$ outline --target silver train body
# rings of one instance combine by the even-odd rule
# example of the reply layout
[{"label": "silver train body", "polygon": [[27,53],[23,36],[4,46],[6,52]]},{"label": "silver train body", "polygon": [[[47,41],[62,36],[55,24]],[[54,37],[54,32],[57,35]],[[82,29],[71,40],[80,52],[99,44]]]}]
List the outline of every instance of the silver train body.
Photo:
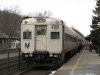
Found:
[{"label": "silver train body", "polygon": [[45,62],[57,63],[59,64],[63,62],[64,58],[70,57],[69,56],[74,54],[78,51],[79,43],[84,43],[84,41],[85,41],[83,37],[82,37],[70,28],[64,24],[65,23],[61,20],[56,18],[43,18],[45,17],[41,18],[41,17],[39,18],[28,18],[23,20],[21,24],[21,49],[23,57],[24,58],[32,58],[30,59],[35,61],[33,62],[37,61],[36,62],[40,61]]}]

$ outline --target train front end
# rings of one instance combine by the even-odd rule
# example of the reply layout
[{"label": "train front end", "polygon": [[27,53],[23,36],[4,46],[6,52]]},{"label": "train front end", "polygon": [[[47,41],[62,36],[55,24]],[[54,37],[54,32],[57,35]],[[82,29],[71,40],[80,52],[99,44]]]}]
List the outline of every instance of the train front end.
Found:
[{"label": "train front end", "polygon": [[40,62],[51,62],[55,60],[59,61],[57,60],[60,60],[57,58],[59,58],[62,51],[62,38],[63,33],[62,29],[63,29],[62,21],[58,19],[50,18],[30,18],[23,20],[21,26],[21,48],[22,54],[24,58],[33,58],[31,59],[37,62],[37,63]]}]

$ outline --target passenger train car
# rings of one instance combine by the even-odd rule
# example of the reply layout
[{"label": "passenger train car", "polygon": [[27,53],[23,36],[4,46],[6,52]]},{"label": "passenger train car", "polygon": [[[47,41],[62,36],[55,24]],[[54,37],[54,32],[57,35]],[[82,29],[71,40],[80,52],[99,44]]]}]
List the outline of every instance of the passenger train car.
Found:
[{"label": "passenger train car", "polygon": [[83,43],[84,42],[84,38],[82,37],[70,28],[67,26],[65,24],[62,20],[55,18],[38,17],[34,17],[36,18],[31,18],[23,19],[21,25],[21,49],[23,58],[32,58],[30,59],[37,63],[41,63],[39,64],[45,63],[45,64],[49,62],[49,63],[53,64],[57,63],[55,64],[60,64],[65,60],[63,59],[69,57],[74,54],[78,51],[79,43]]}]

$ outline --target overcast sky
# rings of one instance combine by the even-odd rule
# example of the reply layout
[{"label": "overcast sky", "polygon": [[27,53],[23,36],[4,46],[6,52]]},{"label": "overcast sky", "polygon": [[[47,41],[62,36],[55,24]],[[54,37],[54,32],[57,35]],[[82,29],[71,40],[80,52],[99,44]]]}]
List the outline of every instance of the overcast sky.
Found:
[{"label": "overcast sky", "polygon": [[17,7],[20,11],[21,14],[29,14],[27,15],[33,14],[37,12],[50,11],[52,13],[52,17],[58,18],[61,19],[67,23],[65,24],[71,27],[72,27],[72,26],[77,29],[81,32],[81,33],[85,35],[85,36],[90,34],[90,29],[92,28],[90,28],[92,16],[93,14],[92,10],[93,10],[95,6],[95,1],[97,0],[0,0],[0,8],[1,10],[5,9],[9,9]]}]

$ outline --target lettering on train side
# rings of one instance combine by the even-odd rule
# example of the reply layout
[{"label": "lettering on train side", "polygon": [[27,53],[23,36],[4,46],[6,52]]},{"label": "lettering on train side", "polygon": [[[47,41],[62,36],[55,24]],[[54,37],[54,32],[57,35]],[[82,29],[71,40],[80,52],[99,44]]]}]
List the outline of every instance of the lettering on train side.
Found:
[{"label": "lettering on train side", "polygon": [[25,43],[25,48],[29,48],[30,47],[30,43],[28,42],[29,43]]}]

